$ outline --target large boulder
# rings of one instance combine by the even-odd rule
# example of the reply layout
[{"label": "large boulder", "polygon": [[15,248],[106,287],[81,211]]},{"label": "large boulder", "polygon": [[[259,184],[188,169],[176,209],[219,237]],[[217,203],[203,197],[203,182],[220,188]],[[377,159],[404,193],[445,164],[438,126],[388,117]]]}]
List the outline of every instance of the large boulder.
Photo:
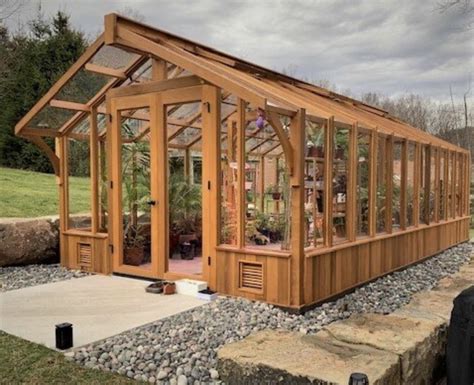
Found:
[{"label": "large boulder", "polygon": [[0,219],[0,266],[34,264],[59,261],[59,222],[57,217],[44,217],[46,218],[28,219]]}]

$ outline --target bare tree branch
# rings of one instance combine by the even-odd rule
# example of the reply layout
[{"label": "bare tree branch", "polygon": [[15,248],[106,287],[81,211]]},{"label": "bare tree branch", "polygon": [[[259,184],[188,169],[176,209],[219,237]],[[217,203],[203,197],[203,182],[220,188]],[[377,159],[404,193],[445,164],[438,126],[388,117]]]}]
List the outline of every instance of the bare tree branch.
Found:
[{"label": "bare tree branch", "polygon": [[24,4],[24,0],[0,0],[0,22],[3,22],[16,13],[22,8]]}]

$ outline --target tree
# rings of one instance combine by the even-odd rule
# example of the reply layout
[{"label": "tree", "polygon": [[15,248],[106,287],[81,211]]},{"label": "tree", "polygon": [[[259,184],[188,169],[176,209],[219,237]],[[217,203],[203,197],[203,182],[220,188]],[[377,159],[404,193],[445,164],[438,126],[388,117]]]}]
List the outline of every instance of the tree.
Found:
[{"label": "tree", "polygon": [[[73,29],[70,24],[68,15],[62,12],[57,12],[51,20],[45,20],[39,8],[37,17],[29,23],[28,32],[11,35],[4,26],[0,28],[0,104],[2,108],[0,112],[0,165],[17,168],[22,168],[45,172],[52,172],[51,164],[41,151],[32,144],[14,136],[14,126],[31,108],[36,102],[73,63],[84,52],[87,42],[82,33]],[[50,112],[48,118],[54,118]]]}]

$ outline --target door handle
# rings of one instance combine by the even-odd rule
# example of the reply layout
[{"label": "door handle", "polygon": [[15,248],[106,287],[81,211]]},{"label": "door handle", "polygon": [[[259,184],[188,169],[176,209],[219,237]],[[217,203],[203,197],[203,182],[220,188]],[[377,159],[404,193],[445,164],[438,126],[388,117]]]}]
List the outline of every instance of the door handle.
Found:
[{"label": "door handle", "polygon": [[153,207],[156,203],[156,201],[154,200],[151,200],[147,201],[148,206],[149,205],[153,205]]}]

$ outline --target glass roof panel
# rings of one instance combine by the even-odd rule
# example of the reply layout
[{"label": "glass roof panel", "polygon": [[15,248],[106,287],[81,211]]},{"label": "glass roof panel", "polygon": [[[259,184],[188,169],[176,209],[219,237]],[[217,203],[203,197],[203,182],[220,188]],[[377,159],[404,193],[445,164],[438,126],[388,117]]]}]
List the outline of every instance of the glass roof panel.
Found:
[{"label": "glass roof panel", "polygon": [[134,114],[141,115],[149,115],[149,108],[141,108],[143,109],[123,111],[121,112],[122,118],[121,130],[122,134],[122,138],[127,139],[134,139],[144,131],[150,124],[146,121],[137,119],[133,117]]},{"label": "glass roof panel", "polygon": [[55,99],[75,102],[80,103],[86,103],[95,96],[110,79],[110,77],[94,73],[81,69],[78,73],[67,82],[61,89],[55,98]]},{"label": "glass roof panel", "polygon": [[[200,112],[201,104],[200,102],[194,102],[196,103],[191,103],[183,104],[173,111],[174,112],[168,116],[170,116],[177,119],[186,119],[191,117]],[[172,108],[175,106],[171,106],[168,108]]]},{"label": "glass roof panel", "polygon": [[184,145],[189,145],[201,132],[201,130],[192,127],[188,127],[183,131],[175,138],[170,142],[171,144]]},{"label": "glass roof panel", "polygon": [[[73,133],[86,134],[88,135],[90,132],[90,116],[89,114],[83,118],[75,127],[72,131]],[[107,120],[107,118],[105,114],[97,114],[98,135],[102,135],[106,130]]]},{"label": "glass roof panel", "polygon": [[117,47],[108,45],[103,45],[100,49],[93,57],[90,61],[91,64],[93,64],[111,68],[116,69],[122,69],[126,68],[131,61],[137,59],[140,55],[130,52],[121,49]]},{"label": "glass roof panel", "polygon": [[75,115],[77,111],[68,110],[60,108],[50,107],[52,106],[47,105],[38,113],[34,117],[31,121],[28,127],[33,128],[37,128],[52,129],[56,130],[62,127],[64,123],[65,123]]}]

